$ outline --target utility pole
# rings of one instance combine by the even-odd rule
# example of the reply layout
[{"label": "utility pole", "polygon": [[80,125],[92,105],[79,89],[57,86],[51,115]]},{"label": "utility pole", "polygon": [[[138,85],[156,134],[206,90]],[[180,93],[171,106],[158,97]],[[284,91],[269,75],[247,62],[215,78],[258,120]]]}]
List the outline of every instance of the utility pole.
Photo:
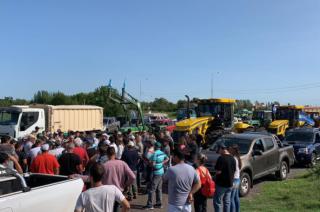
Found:
[{"label": "utility pole", "polygon": [[211,73],[211,98],[213,98],[213,73]]},{"label": "utility pole", "polygon": [[139,97],[140,101],[142,101],[141,97],[142,99],[142,82],[140,78],[139,87],[140,88]]}]

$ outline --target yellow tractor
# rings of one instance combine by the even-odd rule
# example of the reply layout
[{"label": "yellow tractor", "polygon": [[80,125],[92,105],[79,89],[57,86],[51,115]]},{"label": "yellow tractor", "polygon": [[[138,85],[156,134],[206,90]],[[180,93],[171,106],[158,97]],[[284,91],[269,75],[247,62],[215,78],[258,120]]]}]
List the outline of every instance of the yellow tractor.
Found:
[{"label": "yellow tractor", "polygon": [[270,124],[268,128],[268,131],[276,135],[280,138],[284,138],[284,137],[286,133],[287,129],[292,128],[307,126],[314,126],[314,122],[304,111],[304,106],[288,105],[286,106],[281,106],[277,107],[276,113],[274,115],[274,119]]},{"label": "yellow tractor", "polygon": [[201,99],[191,102],[196,105],[195,109],[196,111],[197,117],[190,117],[184,120],[180,121],[176,123],[176,127],[173,133],[173,137],[176,143],[179,141],[179,138],[187,134],[194,134],[197,128],[199,130],[199,134],[201,134],[204,138],[203,142],[204,146],[208,146],[213,143],[221,136],[232,131],[233,125],[235,99],[220,98],[215,99]]}]

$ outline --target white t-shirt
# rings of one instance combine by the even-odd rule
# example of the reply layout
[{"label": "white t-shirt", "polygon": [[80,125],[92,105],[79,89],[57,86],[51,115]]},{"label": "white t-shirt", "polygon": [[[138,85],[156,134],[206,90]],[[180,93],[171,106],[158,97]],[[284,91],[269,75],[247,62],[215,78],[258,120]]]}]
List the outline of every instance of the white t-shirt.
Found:
[{"label": "white t-shirt", "polygon": [[121,143],[118,147],[118,149],[117,153],[116,158],[120,160],[122,156],[124,149],[124,147]]},{"label": "white t-shirt", "polygon": [[57,158],[59,158],[62,154],[65,149],[63,147],[59,147],[55,149],[49,151],[49,154],[51,154],[55,156]]},{"label": "white t-shirt", "polygon": [[31,158],[31,163],[41,151],[41,147],[35,147],[31,149],[29,153],[29,157]]},{"label": "white t-shirt", "polygon": [[118,146],[114,143],[113,143],[109,145],[111,146],[109,147],[113,147],[115,150],[116,156],[118,153]]},{"label": "white t-shirt", "polygon": [[121,191],[115,186],[113,185],[103,185],[103,186],[92,188],[82,193],[79,197],[77,201],[76,208],[76,210],[83,211],[81,210],[85,209],[85,212],[106,212],[113,211],[113,209],[115,201],[119,203],[121,203],[125,198]]},{"label": "white t-shirt", "polygon": [[240,173],[239,166],[239,162],[237,157],[234,157],[234,158],[236,162],[236,170],[234,174],[234,179],[240,179]]}]

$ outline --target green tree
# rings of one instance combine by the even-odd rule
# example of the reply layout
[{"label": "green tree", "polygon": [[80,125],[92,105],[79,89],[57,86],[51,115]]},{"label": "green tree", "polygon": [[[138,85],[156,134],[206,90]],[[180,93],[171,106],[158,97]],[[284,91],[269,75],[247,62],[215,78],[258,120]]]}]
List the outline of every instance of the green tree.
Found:
[{"label": "green tree", "polygon": [[72,104],[71,98],[63,93],[61,92],[55,92],[57,93],[53,93],[53,96],[50,102],[50,104],[55,105],[68,105]]},{"label": "green tree", "polygon": [[35,95],[34,93],[34,96],[32,100],[33,103],[44,104],[51,104],[53,98],[53,94],[52,94],[47,91],[41,90],[42,91],[38,91]]}]

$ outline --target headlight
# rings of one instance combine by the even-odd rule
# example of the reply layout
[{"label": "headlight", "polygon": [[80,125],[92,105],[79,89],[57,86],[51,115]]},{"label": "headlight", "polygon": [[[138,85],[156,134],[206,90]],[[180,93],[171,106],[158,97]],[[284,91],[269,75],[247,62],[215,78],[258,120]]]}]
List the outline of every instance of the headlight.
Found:
[{"label": "headlight", "polygon": [[301,153],[308,154],[308,148],[300,148],[298,151],[298,153]]}]

